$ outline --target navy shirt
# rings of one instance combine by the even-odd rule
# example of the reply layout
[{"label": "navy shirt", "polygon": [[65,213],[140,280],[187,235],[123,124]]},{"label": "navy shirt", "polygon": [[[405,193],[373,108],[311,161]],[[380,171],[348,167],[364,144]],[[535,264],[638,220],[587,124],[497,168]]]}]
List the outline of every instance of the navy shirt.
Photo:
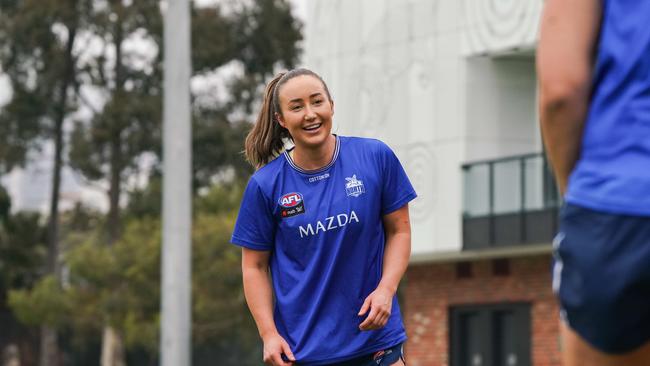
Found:
[{"label": "navy shirt", "polygon": [[382,216],[401,208],[417,196],[395,154],[380,140],[337,136],[334,157],[328,165],[316,171],[304,171],[294,164],[286,152],[256,172],[251,178],[245,192],[231,242],[255,250],[271,250],[270,267],[275,298],[274,319],[279,332],[289,344],[300,365],[319,365],[337,362],[389,347],[405,341],[406,336],[397,299],[393,298],[392,313],[386,326],[378,330],[360,331],[358,325],[366,318],[357,315],[365,299],[377,286],[381,278],[385,242]]},{"label": "navy shirt", "polygon": [[566,198],[567,202],[605,212],[620,214],[650,215],[650,0],[604,0],[602,21],[595,68],[592,97],[583,135],[580,158],[570,177]]}]

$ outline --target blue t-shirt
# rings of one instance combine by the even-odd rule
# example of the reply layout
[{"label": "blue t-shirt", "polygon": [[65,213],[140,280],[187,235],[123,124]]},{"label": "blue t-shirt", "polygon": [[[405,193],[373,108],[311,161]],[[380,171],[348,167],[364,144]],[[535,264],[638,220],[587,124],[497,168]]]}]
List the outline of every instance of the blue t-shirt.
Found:
[{"label": "blue t-shirt", "polygon": [[592,97],[583,135],[580,158],[570,177],[566,198],[567,202],[601,211],[618,214],[650,215],[650,0],[605,0],[593,82]]},{"label": "blue t-shirt", "polygon": [[270,268],[275,299],[274,318],[277,329],[289,344],[300,365],[322,365],[341,361],[389,347],[405,341],[406,336],[397,299],[393,299],[391,316],[386,326],[378,330],[360,331],[358,327],[364,318],[357,315],[365,299],[377,286],[381,278],[385,242],[382,216],[401,208],[417,196],[395,154],[380,140],[337,136],[334,157],[328,165],[316,171],[304,171],[294,164],[286,152],[256,172],[251,178],[245,191],[231,242],[250,249],[271,251]]}]

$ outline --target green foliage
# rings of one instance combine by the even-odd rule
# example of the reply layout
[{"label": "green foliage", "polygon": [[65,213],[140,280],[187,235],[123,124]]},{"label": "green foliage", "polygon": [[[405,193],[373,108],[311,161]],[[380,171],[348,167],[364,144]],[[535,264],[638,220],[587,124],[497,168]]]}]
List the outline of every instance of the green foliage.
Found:
[{"label": "green foliage", "polygon": [[273,71],[273,67],[278,63],[290,68],[296,64],[300,51],[296,44],[302,39],[301,30],[302,25],[292,16],[290,3],[285,0],[253,0],[253,6],[244,9],[239,22],[235,25],[235,44],[240,53],[240,58],[244,62],[247,73],[258,75],[267,75]]},{"label": "green foliage", "polygon": [[24,323],[30,325],[48,325],[54,327],[59,327],[66,323],[71,312],[73,296],[70,296],[63,291],[55,277],[49,275],[40,279],[34,288],[30,290],[13,290],[9,292],[9,304],[17,318]]},{"label": "green foliage", "polygon": [[144,188],[139,188],[129,192],[129,201],[125,211],[126,220],[129,221],[140,218],[149,217],[160,217],[162,206],[162,178],[160,172],[155,169],[150,175],[148,184]]},{"label": "green foliage", "polygon": [[160,226],[157,220],[145,219],[132,222],[128,225],[121,240],[111,247],[101,245],[93,235],[81,244],[71,249],[66,257],[66,263],[70,271],[69,288],[73,289],[75,318],[74,323],[76,327],[93,329],[98,332],[107,323],[125,331],[127,346],[142,346],[151,348],[156,346],[156,324],[159,290],[158,272],[157,268],[160,258]]},{"label": "green foliage", "polygon": [[219,7],[199,8],[192,8],[192,16],[191,43],[192,41],[191,54],[193,71],[198,74],[212,71],[230,61],[236,51],[232,36],[234,32],[234,27],[236,23],[236,19],[224,15]]},{"label": "green foliage", "polygon": [[228,168],[232,168],[237,179],[242,179],[249,176],[254,169],[245,161],[243,153],[244,148],[243,141],[250,128],[249,123],[231,123],[219,112],[205,113],[201,115],[196,115],[193,122],[193,179],[194,187],[198,188],[210,186],[212,177],[223,172]]},{"label": "green foliage", "polygon": [[18,213],[11,215],[7,212],[4,218],[0,214],[0,291],[13,288],[24,288],[32,285],[40,275],[45,258],[46,251],[45,244],[45,231],[37,214],[31,213]]},{"label": "green foliage", "polygon": [[0,71],[8,76],[12,89],[12,97],[8,104],[2,108],[0,115],[0,173],[8,171],[14,167],[24,164],[28,151],[40,147],[39,137],[52,138],[55,132],[55,121],[60,120],[60,116],[74,106],[74,100],[63,96],[61,92],[63,85],[71,84],[71,75],[66,71],[67,59],[67,42],[52,30],[55,24],[68,31],[68,39],[70,34],[69,30],[75,22],[74,7],[61,6],[60,2],[52,0],[42,1],[0,1]]},{"label": "green foliage", "polygon": [[[226,212],[237,212],[240,204],[245,182],[241,181],[236,181],[230,184],[221,184],[215,185],[205,194],[195,198],[193,203],[194,211],[199,214],[206,214],[217,215]],[[225,227],[225,231],[229,233],[231,231],[231,227]]]},{"label": "green foliage", "polygon": [[[64,238],[67,248],[64,262],[68,275],[61,286],[50,275],[40,280],[33,288],[13,291],[10,295],[10,307],[25,324],[47,324],[63,330],[72,329],[76,335],[99,334],[106,322],[122,332],[126,347],[146,349],[152,355],[156,355],[159,338],[161,235],[161,226],[158,218],[150,216],[137,217],[130,215],[121,239],[111,246],[102,245],[101,235],[95,214],[78,207],[63,217]],[[229,242],[243,188],[242,183],[237,182],[230,185],[216,185],[204,195],[195,199],[195,210],[192,234],[192,251],[193,343],[198,355],[211,354],[217,349],[241,360],[252,359],[256,361],[232,361],[238,365],[255,364],[259,361],[257,333],[244,301],[241,274],[241,251]]]},{"label": "green foliage", "polygon": [[229,243],[230,237],[237,210],[230,209],[221,213],[200,213],[194,218],[193,241],[193,277],[192,281],[193,311],[193,341],[198,364],[202,354],[207,358],[220,357],[223,365],[258,365],[261,358],[260,343],[254,323],[246,306],[243,292],[241,268],[241,250]]},{"label": "green foliage", "polygon": [[5,188],[1,185],[0,186],[0,222],[4,222],[3,223],[7,221],[9,217],[11,205],[11,200],[9,195]]}]

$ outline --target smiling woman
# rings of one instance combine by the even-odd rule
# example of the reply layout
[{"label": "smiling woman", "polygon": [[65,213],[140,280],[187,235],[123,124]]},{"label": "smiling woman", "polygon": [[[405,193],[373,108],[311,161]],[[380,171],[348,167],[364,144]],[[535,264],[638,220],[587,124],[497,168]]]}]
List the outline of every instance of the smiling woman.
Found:
[{"label": "smiling woman", "polygon": [[[306,69],[297,69],[278,74],[268,85],[257,121],[246,140],[246,157],[258,169],[247,185],[231,241],[242,248],[242,264],[245,296],[264,344],[264,363],[271,365],[376,365],[403,365],[401,346],[406,337],[395,293],[406,268],[410,252],[410,228],[408,204],[416,195],[397,157],[387,146],[378,140],[335,135],[331,134],[334,103],[326,83],[315,73]],[[284,151],[285,140],[291,140],[295,146]]]}]

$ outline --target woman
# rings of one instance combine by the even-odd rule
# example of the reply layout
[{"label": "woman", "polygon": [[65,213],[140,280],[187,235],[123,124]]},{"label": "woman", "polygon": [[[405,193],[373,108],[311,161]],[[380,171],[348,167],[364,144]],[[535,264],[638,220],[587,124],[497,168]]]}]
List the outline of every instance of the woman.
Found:
[{"label": "woman", "polygon": [[[264,344],[264,363],[271,365],[403,365],[402,344],[406,338],[395,293],[407,266],[410,253],[410,229],[408,202],[417,197],[395,154],[379,140],[337,136],[332,134],[333,101],[326,85],[318,75],[308,69],[296,69],[277,75],[267,86],[262,107],[256,124],[246,139],[246,158],[258,169],[248,183],[231,241],[243,248],[242,268],[245,296]],[[293,140],[294,147],[282,153],[285,139]]]}]

